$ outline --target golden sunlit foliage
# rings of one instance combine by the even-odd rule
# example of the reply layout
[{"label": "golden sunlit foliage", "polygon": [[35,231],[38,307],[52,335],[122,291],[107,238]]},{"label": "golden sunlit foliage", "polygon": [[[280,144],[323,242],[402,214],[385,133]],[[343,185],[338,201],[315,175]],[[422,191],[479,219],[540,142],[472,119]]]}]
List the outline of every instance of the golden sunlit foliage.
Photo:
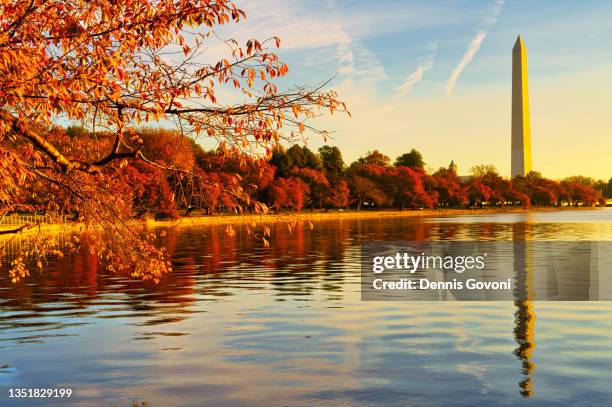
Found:
[{"label": "golden sunlit foliage", "polygon": [[[84,0],[52,1],[44,0],[10,1],[2,0],[0,10],[0,215],[20,210],[62,214],[69,211],[90,230],[97,230],[95,247],[101,260],[114,270],[130,270],[136,277],[156,279],[170,267],[163,252],[152,244],[155,236],[145,233],[133,218],[134,190],[129,178],[130,167],[147,165],[159,171],[169,171],[210,188],[218,181],[192,172],[193,164],[172,165],[172,160],[156,160],[146,155],[164,143],[152,136],[148,139],[137,132],[138,127],[150,123],[172,123],[181,137],[206,137],[214,139],[223,151],[232,154],[269,154],[280,140],[295,140],[307,129],[324,134],[307,124],[321,110],[330,112],[347,110],[333,91],[324,91],[322,85],[280,91],[274,81],[287,74],[288,68],[271,49],[281,46],[278,38],[261,41],[252,39],[241,45],[230,39],[220,39],[214,31],[217,26],[238,23],[246,17],[244,12],[226,0]],[[54,125],[67,122],[82,122],[92,133],[59,132]],[[52,242],[37,246],[36,257],[56,251]],[[249,196],[238,189],[230,192],[238,206],[243,199],[249,204]],[[18,275],[26,274],[24,263],[27,253],[16,265]],[[241,103],[227,103],[219,97],[224,94]],[[227,51],[227,55],[217,55],[215,44]],[[255,209],[265,211],[264,204]]]}]

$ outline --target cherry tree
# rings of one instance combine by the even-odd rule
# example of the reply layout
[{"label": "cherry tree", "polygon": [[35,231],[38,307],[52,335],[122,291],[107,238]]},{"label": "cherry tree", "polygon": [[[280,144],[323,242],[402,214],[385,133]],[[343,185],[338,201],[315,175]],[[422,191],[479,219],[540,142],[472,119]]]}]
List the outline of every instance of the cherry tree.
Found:
[{"label": "cherry tree", "polygon": [[[170,268],[164,251],[153,244],[155,236],[143,232],[132,219],[132,201],[135,193],[121,174],[138,162],[166,171],[183,174],[209,187],[215,187],[215,180],[202,173],[153,160],[146,154],[153,149],[136,129],[152,122],[171,124],[185,137],[204,137],[213,139],[223,151],[244,151],[246,155],[269,154],[280,140],[294,141],[305,131],[323,132],[308,123],[321,111],[347,111],[335,92],[323,89],[326,83],[280,90],[275,82],[289,71],[273,50],[280,46],[280,39],[248,40],[244,45],[230,39],[220,39],[214,31],[217,26],[239,23],[246,13],[227,0],[12,0],[0,5],[0,201],[0,216],[21,209],[29,210],[23,196],[34,186],[47,188],[57,200],[47,208],[49,213],[58,213],[68,202],[78,210],[79,220],[96,233],[91,233],[98,256],[110,269],[128,271],[137,277],[157,279]],[[50,136],[52,125],[67,121],[81,123],[93,132],[93,137],[76,135],[61,142]],[[39,258],[55,248],[37,241],[26,253]],[[206,50],[216,40],[227,49],[227,56],[213,59]],[[229,103],[219,96],[233,93],[239,96],[240,103]],[[241,190],[230,193],[237,202],[249,199]],[[14,263],[14,270],[25,270],[25,259]],[[2,231],[15,234],[25,227]],[[256,210],[266,212],[266,206],[261,203]]]}]

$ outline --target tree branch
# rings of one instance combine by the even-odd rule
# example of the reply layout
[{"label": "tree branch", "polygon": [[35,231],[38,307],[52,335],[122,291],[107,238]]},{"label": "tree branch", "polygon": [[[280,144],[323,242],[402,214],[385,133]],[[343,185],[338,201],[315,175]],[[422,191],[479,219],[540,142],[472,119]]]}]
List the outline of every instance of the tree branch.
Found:
[{"label": "tree branch", "polygon": [[60,166],[65,173],[72,170],[84,172],[90,174],[96,174],[101,172],[103,166],[115,160],[125,158],[133,158],[137,157],[144,144],[141,144],[128,152],[118,153],[114,146],[110,153],[105,157],[92,163],[78,160],[69,159],[64,155],[51,143],[46,138],[31,130],[26,128],[19,120],[5,111],[0,111],[0,118],[10,124],[12,130],[23,137],[48,156],[54,162]]},{"label": "tree branch", "polygon": [[35,227],[39,225],[39,223],[35,224],[25,224],[13,229],[1,230],[0,231],[0,235],[15,234],[27,229]]}]

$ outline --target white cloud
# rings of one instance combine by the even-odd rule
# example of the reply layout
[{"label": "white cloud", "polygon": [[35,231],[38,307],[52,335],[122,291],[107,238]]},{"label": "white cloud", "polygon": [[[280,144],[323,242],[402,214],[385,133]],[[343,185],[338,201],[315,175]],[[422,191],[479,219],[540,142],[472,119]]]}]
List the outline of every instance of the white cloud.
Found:
[{"label": "white cloud", "polygon": [[341,74],[351,75],[354,71],[354,55],[350,48],[349,44],[339,44],[336,51],[336,55],[338,59],[338,66],[337,73],[343,75]]},{"label": "white cloud", "polygon": [[[321,67],[314,80],[326,79],[335,71],[338,76],[332,86],[342,93],[342,97],[348,101],[370,95],[380,90],[382,81],[386,78],[385,68],[376,53],[366,47],[364,38],[407,30],[413,31],[426,27],[437,27],[470,19],[473,15],[469,10],[458,10],[452,13],[445,7],[432,3],[415,4],[401,3],[391,7],[382,4],[354,3],[349,7],[327,0],[304,2],[296,0],[239,0],[236,5],[247,13],[247,21],[218,28],[217,33],[222,38],[232,38],[243,44],[249,38],[263,39],[278,36],[282,39],[280,55],[284,61],[299,54],[299,62]],[[408,76],[397,91],[399,95],[407,95],[433,65],[433,56],[419,59],[415,72]],[[227,50],[218,44],[210,46],[206,54],[208,60],[216,60],[227,55]],[[327,73],[322,69],[331,69]]]},{"label": "white cloud", "polygon": [[450,97],[461,74],[465,68],[475,57],[482,43],[488,34],[488,30],[496,23],[498,19],[505,1],[506,0],[495,0],[490,14],[485,18],[484,25],[485,28],[477,32],[470,42],[467,49],[458,65],[453,70],[446,84],[446,97]]},{"label": "white cloud", "polygon": [[355,41],[348,44],[340,44],[337,48],[336,54],[340,62],[337,71],[338,76],[336,81],[333,86],[339,93],[345,101],[349,104],[349,108],[362,103],[371,104],[379,89],[380,84],[387,78],[385,68],[381,62],[373,52],[358,41]]},{"label": "white cloud", "polygon": [[399,30],[417,30],[424,27],[437,27],[449,23],[455,23],[464,19],[465,13],[451,13],[448,9],[435,4],[423,3],[425,4],[400,3],[390,6],[384,3],[358,2],[349,6],[338,4],[334,1],[320,0],[313,0],[306,2],[298,0],[242,0],[236,2],[238,7],[243,9],[247,14],[246,24],[232,25],[231,30],[233,37],[238,30],[258,38],[264,38],[277,35],[283,39],[282,49],[315,48],[346,43],[385,33],[395,33]]},{"label": "white cloud", "polygon": [[497,21],[499,16],[501,13],[505,0],[495,0],[493,6],[491,14],[487,17],[485,21],[485,25],[489,27],[493,26]]},{"label": "white cloud", "polygon": [[404,96],[410,93],[415,85],[420,82],[423,78],[425,73],[433,67],[436,53],[437,49],[437,42],[433,44],[433,49],[431,54],[425,57],[419,59],[417,67],[415,71],[408,75],[402,84],[398,88],[396,92],[397,96]]}]

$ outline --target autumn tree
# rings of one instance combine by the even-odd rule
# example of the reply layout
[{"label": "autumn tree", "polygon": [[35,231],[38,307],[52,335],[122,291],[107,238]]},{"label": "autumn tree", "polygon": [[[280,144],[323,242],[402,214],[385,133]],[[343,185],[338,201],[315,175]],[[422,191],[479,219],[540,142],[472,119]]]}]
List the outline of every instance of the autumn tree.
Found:
[{"label": "autumn tree", "polygon": [[[572,181],[567,179],[561,182],[561,184],[566,190],[568,194],[570,199],[570,203],[574,206],[578,206],[580,203],[584,206],[592,206],[598,203],[599,199],[601,195],[600,191],[595,190],[587,185],[581,182]],[[576,179],[572,177],[571,179]]]},{"label": "autumn tree", "polygon": [[267,188],[268,200],[272,206],[274,208],[278,211],[283,208],[299,211],[302,209],[305,196],[309,193],[309,189],[308,185],[298,178],[276,178]]},{"label": "autumn tree", "polygon": [[390,160],[385,156],[376,151],[363,157],[352,163],[348,170],[350,178],[349,184],[353,197],[353,201],[357,202],[359,210],[362,204],[374,205],[378,208],[391,205],[396,191],[396,186],[392,178],[388,164]]},{"label": "autumn tree", "polygon": [[[227,154],[222,150],[217,149],[198,154],[198,165],[206,171],[214,173],[221,173],[228,177],[234,177],[233,184],[238,186],[241,190],[253,199],[259,197],[264,189],[272,182],[276,174],[276,167],[264,159],[254,159],[239,151],[235,151],[231,154]],[[249,209],[248,205],[245,209]]]},{"label": "autumn tree", "polygon": [[493,204],[503,205],[506,201],[506,197],[509,191],[512,187],[511,181],[503,179],[496,171],[494,168],[491,168],[478,178],[484,185],[490,188],[491,194],[488,200]]},{"label": "autumn tree", "polygon": [[200,147],[193,143],[192,139],[185,137],[177,130],[158,129],[148,129],[139,129],[136,133],[143,141],[142,154],[148,159],[157,163],[164,167],[177,169],[187,173],[193,170],[196,165],[194,151]]},{"label": "autumn tree", "polygon": [[547,179],[538,172],[533,171],[528,173],[525,177],[517,176],[512,180],[512,188],[517,191],[527,196],[531,205],[540,206],[560,206],[564,202],[568,203],[571,199],[568,194],[566,188],[557,181]]},{"label": "autumn tree", "polygon": [[437,193],[435,196],[426,192],[423,183],[424,173],[405,166],[397,166],[387,172],[393,189],[393,197],[396,207],[403,209],[407,206],[414,209],[423,207],[432,208],[437,200]]},{"label": "autumn tree", "polygon": [[152,208],[159,210],[163,217],[173,219],[178,217],[178,212],[176,207],[174,194],[168,180],[168,174],[161,169],[137,162],[130,166],[120,174],[123,180],[132,187],[133,204],[132,209],[134,213],[137,217],[142,217]]},{"label": "autumn tree", "polygon": [[493,192],[491,188],[486,185],[478,178],[474,177],[468,181],[467,186],[467,193],[469,201],[470,206],[478,205],[482,207],[484,203],[490,199]]},{"label": "autumn tree", "polygon": [[357,210],[359,211],[365,203],[379,207],[389,203],[389,197],[380,187],[377,183],[363,176],[357,175],[352,175],[349,179],[349,183],[351,194],[351,198],[352,202],[357,204]]},{"label": "autumn tree", "polygon": [[[213,61],[206,51],[219,37],[213,32],[217,26],[241,22],[246,14],[227,0],[131,0],[7,1],[0,5],[0,178],[0,214],[12,212],[24,205],[21,199],[28,186],[43,184],[58,192],[54,207],[59,208],[72,201],[78,208],[79,219],[91,228],[101,225],[94,245],[101,259],[113,270],[131,271],[134,276],[156,279],[170,267],[163,251],[152,244],[153,236],[146,234],[131,220],[134,191],[131,185],[118,183],[122,173],[137,162],[143,162],[160,170],[190,177],[208,187],[214,187],[216,181],[205,175],[147,156],[156,150],[137,131],[141,124],[160,122],[173,123],[182,137],[203,136],[215,141],[225,151],[243,151],[249,155],[270,153],[272,146],[282,140],[293,141],[304,131],[320,132],[306,122],[320,110],[346,110],[333,91],[322,90],[324,85],[278,90],[277,80],[289,71],[271,49],[280,45],[278,37],[263,41],[252,39],[241,45],[231,39],[221,40],[228,55]],[[59,143],[48,135],[48,130],[59,118],[81,124],[96,136],[83,144],[80,132],[70,132],[69,143]],[[217,98],[220,93],[241,95],[242,104],[232,104]],[[230,194],[238,201],[248,199],[239,189]],[[42,248],[36,255],[45,255]]]},{"label": "autumn tree", "polygon": [[330,206],[334,208],[345,208],[349,206],[350,190],[347,181],[343,180],[340,180],[331,187],[329,192],[325,198],[325,204]]},{"label": "autumn tree", "polygon": [[445,206],[462,206],[468,203],[468,198],[466,190],[461,183],[460,179],[455,172],[445,168],[440,168],[437,172],[433,174],[430,181],[432,189],[437,193],[438,199],[438,204]]},{"label": "autumn tree", "polygon": [[293,168],[291,172],[292,176],[301,179],[308,187],[308,191],[306,197],[306,201],[310,204],[311,210],[316,206],[321,209],[324,202],[330,191],[330,184],[327,178],[323,172],[312,168]]}]

